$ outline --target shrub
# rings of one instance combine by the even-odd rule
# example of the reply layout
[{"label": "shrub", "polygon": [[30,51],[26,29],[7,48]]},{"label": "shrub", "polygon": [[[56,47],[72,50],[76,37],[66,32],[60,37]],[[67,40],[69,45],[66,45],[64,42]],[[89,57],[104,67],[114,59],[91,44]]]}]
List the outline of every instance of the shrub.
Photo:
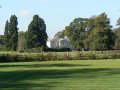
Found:
[{"label": "shrub", "polygon": [[94,54],[90,54],[86,55],[87,59],[91,59],[95,60],[96,59],[96,55]]},{"label": "shrub", "polygon": [[72,60],[72,58],[70,54],[68,52],[67,54],[65,53],[63,57],[63,60]]},{"label": "shrub", "polygon": [[84,59],[83,55],[84,56],[82,53],[78,52],[74,58],[80,60]]},{"label": "shrub", "polygon": [[92,52],[88,51],[83,51],[85,52],[49,52],[33,53],[25,53],[9,52],[0,52],[0,62],[23,62],[38,61],[48,61],[63,60],[85,60],[92,59],[90,60],[103,59],[119,59],[120,57],[120,51],[101,51],[103,52],[99,51],[90,51]]}]

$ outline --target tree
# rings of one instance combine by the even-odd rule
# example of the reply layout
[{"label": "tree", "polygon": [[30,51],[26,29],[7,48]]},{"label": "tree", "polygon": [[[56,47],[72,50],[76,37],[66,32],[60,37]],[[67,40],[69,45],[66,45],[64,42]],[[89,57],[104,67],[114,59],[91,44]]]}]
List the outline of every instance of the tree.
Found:
[{"label": "tree", "polygon": [[6,49],[9,49],[9,37],[10,39],[9,34],[9,24],[8,19],[6,22],[4,34],[5,41],[5,45]]},{"label": "tree", "polygon": [[120,17],[117,21],[117,25],[120,26]]},{"label": "tree", "polygon": [[110,20],[105,13],[104,13],[100,14],[100,15],[89,18],[76,18],[72,23],[71,21],[70,25],[65,28],[64,33],[66,35],[69,37],[73,45],[76,49],[80,50],[84,48],[84,49],[93,50],[108,50],[113,49],[115,39],[115,35],[112,30],[112,26],[110,24]]},{"label": "tree", "polygon": [[6,21],[5,29],[4,33],[5,39],[5,46],[7,49],[8,50],[15,50],[13,51],[17,50],[18,34],[18,30],[17,26],[18,24],[17,17],[15,15],[11,15],[10,20],[10,22]]},{"label": "tree", "polygon": [[90,45],[89,45],[91,50],[109,50],[113,48],[115,39],[115,36],[111,28],[113,27],[110,25],[110,21],[108,17],[107,19],[107,15],[104,13],[103,13],[99,15],[95,18],[94,25],[95,27],[94,28],[91,32],[89,38]]},{"label": "tree", "polygon": [[18,30],[17,26],[18,24],[17,17],[14,15],[12,15],[10,19],[9,30],[9,44],[10,50],[17,50],[17,46],[18,38]]},{"label": "tree", "polygon": [[84,49],[86,50],[90,50],[91,45],[90,45],[92,41],[92,38],[93,36],[91,32],[94,30],[95,26],[95,20],[96,16],[94,16],[90,17],[88,20],[87,18],[86,29],[84,43]]},{"label": "tree", "polygon": [[56,33],[54,37],[60,38],[64,38],[64,31],[60,31]]},{"label": "tree", "polygon": [[5,45],[4,46],[5,43],[5,39],[4,35],[0,35],[0,50],[4,50],[5,48],[4,49]]},{"label": "tree", "polygon": [[120,27],[118,29],[117,27],[114,31],[115,35],[116,36],[114,49],[120,50]]},{"label": "tree", "polygon": [[116,36],[114,49],[120,50],[120,17],[117,21],[117,24],[118,28],[114,29],[115,36]]},{"label": "tree", "polygon": [[26,33],[24,32],[19,32],[18,35],[18,50],[19,52],[23,52],[26,48]]},{"label": "tree", "polygon": [[84,48],[84,44],[85,34],[87,30],[87,18],[77,18],[75,19],[74,20],[74,21],[70,23],[70,25],[65,28],[64,34],[67,36],[68,36],[71,41],[73,45],[73,47],[74,45],[76,49],[79,50],[83,49]]},{"label": "tree", "polygon": [[33,19],[29,25],[28,27],[27,36],[27,47],[28,49],[37,48],[42,48],[46,47],[47,35],[46,30],[46,26],[44,20],[37,15],[35,15],[34,14]]}]

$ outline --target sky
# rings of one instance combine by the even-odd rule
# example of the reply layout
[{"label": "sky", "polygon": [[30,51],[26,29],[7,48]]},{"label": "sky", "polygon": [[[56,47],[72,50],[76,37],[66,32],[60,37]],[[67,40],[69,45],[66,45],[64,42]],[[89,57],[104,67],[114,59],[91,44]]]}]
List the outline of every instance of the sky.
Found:
[{"label": "sky", "polygon": [[120,16],[120,0],[0,0],[0,5],[1,3],[2,8],[0,8],[0,34],[4,34],[4,29],[6,21],[9,20],[11,15],[16,15],[18,18],[18,25],[19,31],[27,31],[29,23],[33,20],[32,19],[33,15],[37,14],[43,19],[44,19],[47,29],[47,33],[49,37],[53,37],[58,31],[62,31],[67,26],[76,18],[80,17],[84,18],[88,18],[94,16],[94,15],[98,15],[104,12],[107,14],[111,21],[111,25],[112,25],[114,29],[116,26],[116,22]]}]

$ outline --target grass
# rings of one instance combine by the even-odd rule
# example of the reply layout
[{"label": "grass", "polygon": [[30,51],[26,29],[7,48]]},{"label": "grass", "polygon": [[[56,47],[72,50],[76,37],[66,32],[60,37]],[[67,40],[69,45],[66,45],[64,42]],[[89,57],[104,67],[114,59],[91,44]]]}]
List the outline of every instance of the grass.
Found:
[{"label": "grass", "polygon": [[76,60],[74,61],[56,61],[38,62],[28,62],[10,63],[0,63],[0,90],[24,90],[32,90],[30,89],[39,90],[113,90],[120,89],[120,60],[96,60],[98,61],[92,60],[86,60],[80,61]]}]

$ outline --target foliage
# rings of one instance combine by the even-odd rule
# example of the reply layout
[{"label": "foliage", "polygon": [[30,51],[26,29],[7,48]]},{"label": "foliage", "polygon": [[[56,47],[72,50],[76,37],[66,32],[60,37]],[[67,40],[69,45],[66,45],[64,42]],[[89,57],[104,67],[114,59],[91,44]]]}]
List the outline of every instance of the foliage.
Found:
[{"label": "foliage", "polygon": [[69,48],[47,48],[43,51],[48,52],[64,52],[71,51],[71,49]]},{"label": "foliage", "polygon": [[117,25],[120,26],[120,17],[117,21]]},{"label": "foliage", "polygon": [[115,36],[116,36],[114,49],[120,50],[120,17],[117,22],[118,28],[114,29]]},{"label": "foliage", "polygon": [[47,35],[46,30],[46,26],[44,20],[37,15],[35,15],[34,14],[33,19],[30,24],[29,23],[27,34],[26,32],[27,36],[27,40],[26,38],[27,42],[27,48],[29,49],[41,47],[46,47]]},{"label": "foliage", "polygon": [[0,62],[23,62],[38,61],[50,61],[65,60],[87,60],[91,59],[91,60],[106,59],[119,59],[120,57],[120,51],[84,51],[82,52],[49,52],[33,53],[25,53],[9,52],[4,52],[6,53],[2,52],[0,54]]},{"label": "foliage", "polygon": [[37,48],[25,49],[25,52],[32,53],[39,53],[45,50],[47,48],[43,47],[37,47]]},{"label": "foliage", "polygon": [[95,19],[95,26],[96,26],[94,30],[93,31],[94,33],[93,38],[96,40],[93,40],[93,44],[96,46],[94,48],[93,46],[94,50],[109,50],[113,48],[114,44],[115,36],[112,30],[110,25],[110,21],[108,17],[107,19],[107,15],[104,13],[101,14],[97,17]]},{"label": "foliage", "polygon": [[17,24],[18,26],[17,17],[14,15],[12,15],[10,19],[9,31],[10,35],[9,43],[11,51],[12,50],[17,50],[17,46],[18,38],[18,31]]},{"label": "foliage", "polygon": [[64,38],[64,31],[60,31],[56,33],[54,37],[55,38]]},{"label": "foliage", "polygon": [[80,49],[84,48],[84,42],[86,29],[87,25],[86,27],[87,23],[86,25],[87,22],[87,19],[85,18],[78,18],[74,19],[74,21],[70,23],[70,25],[66,27],[64,32],[66,36],[67,35],[69,37],[73,45],[77,50],[82,50]]},{"label": "foliage", "polygon": [[17,50],[20,52],[21,52],[25,51],[26,47],[26,33],[24,32],[19,32],[18,37],[18,46]]},{"label": "foliage", "polygon": [[99,15],[98,16],[89,18],[90,19],[84,18],[79,18],[75,19],[71,24],[70,22],[70,25],[66,27],[64,32],[70,39],[73,44],[77,50],[83,50],[81,49],[90,50],[109,50],[113,49],[115,39],[115,35],[112,30],[112,26],[110,25],[110,21],[106,14],[104,13],[103,13]]},{"label": "foliage", "polygon": [[[110,19],[108,18],[106,13],[101,13],[100,15],[91,17],[89,18],[76,18],[69,24],[70,25],[65,27],[65,30],[61,31],[56,33],[54,37],[64,38],[63,37],[67,35],[73,45],[73,49],[74,48],[79,51],[79,50],[83,51],[82,50],[100,51],[109,50],[116,49],[120,49],[120,38],[119,31],[120,27],[116,28],[113,33],[112,27],[110,24]],[[20,33],[18,37],[18,29],[17,27],[18,23],[17,18],[15,15],[11,15],[10,19],[10,23],[8,20],[6,22],[4,34],[4,38],[1,38],[0,42],[3,43],[0,45],[0,49],[3,50],[11,50],[15,51],[17,50],[21,52],[25,51],[32,52],[51,51],[66,51],[59,48],[57,49],[48,49],[46,43],[48,37],[46,31],[46,25],[43,19],[36,15],[33,16],[33,20],[30,23],[28,27],[28,31],[25,32],[27,33]],[[117,24],[119,27],[120,23],[120,19],[118,19]]]},{"label": "foliage", "polygon": [[17,49],[18,35],[18,30],[17,26],[18,24],[17,17],[15,15],[11,15],[10,20],[10,22],[7,21],[5,26],[5,30],[4,34],[5,38],[5,45],[8,50],[11,50],[16,51]]},{"label": "foliage", "polygon": [[4,34],[5,40],[5,46],[7,50],[9,47],[9,37],[10,39],[9,30],[9,24],[8,19],[6,22]]}]

